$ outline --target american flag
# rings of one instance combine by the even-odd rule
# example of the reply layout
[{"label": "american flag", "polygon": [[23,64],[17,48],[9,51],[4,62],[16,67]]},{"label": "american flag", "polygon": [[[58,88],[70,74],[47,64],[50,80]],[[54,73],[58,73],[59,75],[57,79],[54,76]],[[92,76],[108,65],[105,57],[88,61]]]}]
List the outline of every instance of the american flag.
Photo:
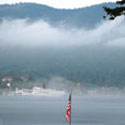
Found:
[{"label": "american flag", "polygon": [[[66,115],[65,121],[68,121],[71,115],[71,102],[72,90],[69,96],[69,101],[67,106]],[[70,120],[71,120],[71,119],[70,118]]]}]

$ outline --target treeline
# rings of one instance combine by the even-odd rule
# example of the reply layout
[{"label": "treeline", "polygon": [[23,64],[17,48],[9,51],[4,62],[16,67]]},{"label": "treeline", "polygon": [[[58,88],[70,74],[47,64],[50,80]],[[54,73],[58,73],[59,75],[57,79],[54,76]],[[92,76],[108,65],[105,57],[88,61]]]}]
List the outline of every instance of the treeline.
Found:
[{"label": "treeline", "polygon": [[[105,86],[116,86],[121,87],[125,86],[125,58],[124,54],[125,52],[124,48],[119,48],[110,49],[112,48],[105,49],[107,48],[101,48],[97,47],[93,48],[89,47],[91,48],[82,48],[69,50],[69,49],[65,50],[65,51],[62,49],[51,52],[48,50],[41,50],[41,54],[34,55],[34,53],[33,52],[30,56],[30,52],[26,54],[23,54],[18,57],[17,57],[18,53],[16,53],[17,55],[11,56],[11,59],[5,58],[1,60],[5,62],[6,63],[1,63],[0,66],[0,78],[2,78],[6,76],[24,76],[31,77],[37,80],[38,79],[48,79],[54,77],[60,76],[71,81],[78,83],[78,82],[90,85]],[[25,55],[25,57],[22,56]]]}]

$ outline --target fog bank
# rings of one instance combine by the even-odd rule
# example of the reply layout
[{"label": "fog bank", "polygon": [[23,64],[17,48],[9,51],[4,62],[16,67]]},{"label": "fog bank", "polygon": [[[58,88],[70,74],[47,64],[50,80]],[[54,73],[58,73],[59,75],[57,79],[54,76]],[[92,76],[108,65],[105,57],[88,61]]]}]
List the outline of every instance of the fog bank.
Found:
[{"label": "fog bank", "polygon": [[0,25],[0,46],[8,46],[37,47],[41,47],[50,46],[48,47],[55,46],[59,47],[70,46],[81,46],[90,45],[88,46],[95,45],[99,45],[121,47],[125,46],[125,34],[124,36],[125,28],[125,23],[123,17],[120,17],[113,21],[105,21],[97,26],[96,28],[92,29],[79,29],[75,28],[67,29],[62,26],[58,27],[51,26],[51,25],[41,20],[37,21],[32,23],[27,21],[27,19],[23,20],[4,20]]}]

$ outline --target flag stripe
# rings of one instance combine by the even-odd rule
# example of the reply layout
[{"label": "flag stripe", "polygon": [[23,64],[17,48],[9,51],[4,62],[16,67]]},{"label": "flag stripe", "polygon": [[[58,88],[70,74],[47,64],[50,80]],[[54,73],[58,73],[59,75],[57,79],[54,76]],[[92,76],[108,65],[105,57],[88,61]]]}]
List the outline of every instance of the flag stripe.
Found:
[{"label": "flag stripe", "polygon": [[68,121],[70,115],[71,103],[69,102],[67,107],[66,116],[66,121]]},{"label": "flag stripe", "polygon": [[66,111],[66,116],[65,121],[68,121],[71,114],[71,97],[72,91],[69,96],[69,100]]}]

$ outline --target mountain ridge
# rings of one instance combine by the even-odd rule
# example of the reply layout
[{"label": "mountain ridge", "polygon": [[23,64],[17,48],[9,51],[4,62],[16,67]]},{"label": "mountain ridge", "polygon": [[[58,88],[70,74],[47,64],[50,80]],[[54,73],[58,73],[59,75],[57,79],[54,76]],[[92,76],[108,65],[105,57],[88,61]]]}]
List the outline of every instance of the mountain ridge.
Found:
[{"label": "mountain ridge", "polygon": [[106,3],[94,5],[92,6],[75,9],[59,9],[51,7],[46,5],[30,3],[20,3],[18,4],[14,4],[10,5],[8,4],[0,5],[0,17],[1,21],[3,19],[23,19],[27,18],[31,21],[33,21],[41,19],[51,24],[57,25],[60,24],[65,24],[69,26],[80,27],[93,27],[102,20],[103,15],[105,15],[105,13],[102,7],[104,6],[108,6],[112,7],[116,5],[113,3]]}]

